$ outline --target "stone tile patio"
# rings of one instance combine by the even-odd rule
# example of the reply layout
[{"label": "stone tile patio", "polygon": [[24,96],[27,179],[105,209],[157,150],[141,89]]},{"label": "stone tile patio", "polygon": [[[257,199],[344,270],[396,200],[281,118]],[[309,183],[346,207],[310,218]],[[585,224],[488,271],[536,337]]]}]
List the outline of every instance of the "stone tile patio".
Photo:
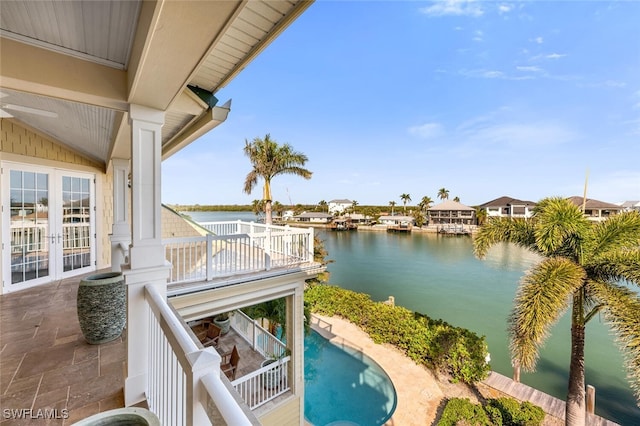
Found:
[{"label": "stone tile patio", "polygon": [[[76,313],[76,297],[80,276],[0,296],[0,406],[2,414],[0,421],[2,425],[25,425],[35,423],[45,425],[67,425],[96,413],[124,406],[123,388],[126,351],[123,336],[114,341],[100,345],[91,345],[85,342],[81,332]],[[31,418],[16,419],[6,410],[17,410],[28,417],[41,415],[38,420]],[[56,418],[43,419],[45,409],[49,415]]]}]

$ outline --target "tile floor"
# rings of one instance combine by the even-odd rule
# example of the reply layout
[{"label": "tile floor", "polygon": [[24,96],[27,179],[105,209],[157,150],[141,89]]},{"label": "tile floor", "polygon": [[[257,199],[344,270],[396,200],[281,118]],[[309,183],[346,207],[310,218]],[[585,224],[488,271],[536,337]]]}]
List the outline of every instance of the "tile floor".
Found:
[{"label": "tile floor", "polygon": [[[82,277],[75,277],[0,296],[0,422],[3,426],[35,424],[50,425],[67,425],[96,413],[124,406],[123,389],[126,352],[123,336],[111,342],[100,345],[91,345],[85,342],[81,332],[76,313],[76,299],[78,284]],[[30,418],[15,419],[9,410],[17,410]],[[55,418],[43,419],[45,410]]]}]

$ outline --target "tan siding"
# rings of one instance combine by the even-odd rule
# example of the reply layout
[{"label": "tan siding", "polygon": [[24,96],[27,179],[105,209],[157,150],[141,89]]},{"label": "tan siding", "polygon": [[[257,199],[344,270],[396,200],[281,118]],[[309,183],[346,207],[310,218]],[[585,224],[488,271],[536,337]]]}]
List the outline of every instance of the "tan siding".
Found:
[{"label": "tan siding", "polygon": [[72,170],[95,173],[96,177],[96,256],[97,268],[109,267],[111,260],[111,254],[109,234],[112,228],[112,204],[112,173],[105,174],[103,166],[72,151],[45,136],[27,128],[10,119],[0,119],[0,160],[6,160],[28,164],[38,164],[48,167],[55,167]]},{"label": "tan siding", "polygon": [[299,397],[294,397],[260,417],[259,419],[263,426],[299,426],[303,423],[300,417],[301,409],[301,401]]},{"label": "tan siding", "polygon": [[45,136],[28,129],[14,121],[9,119],[0,119],[0,151],[3,152],[21,155],[48,160],[103,169],[103,166],[96,162],[86,158],[71,150],[64,147]]},{"label": "tan siding", "polygon": [[204,231],[199,229],[186,220],[181,216],[168,208],[164,207],[163,206],[161,219],[162,221],[162,239],[170,238],[185,237],[200,236],[206,234]]}]

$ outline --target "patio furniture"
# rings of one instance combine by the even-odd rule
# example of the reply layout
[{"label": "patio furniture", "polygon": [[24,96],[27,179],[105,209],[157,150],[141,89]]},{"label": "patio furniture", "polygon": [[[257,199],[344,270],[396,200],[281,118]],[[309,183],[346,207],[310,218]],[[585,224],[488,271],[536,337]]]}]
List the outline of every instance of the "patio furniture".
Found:
[{"label": "patio furniture", "polygon": [[221,355],[222,359],[220,367],[222,372],[231,380],[235,380],[237,369],[238,364],[240,359],[236,344],[231,351]]},{"label": "patio furniture", "polygon": [[221,336],[221,328],[216,325],[212,323],[208,324],[207,332],[205,338],[201,342],[204,347],[212,346],[217,347]]}]

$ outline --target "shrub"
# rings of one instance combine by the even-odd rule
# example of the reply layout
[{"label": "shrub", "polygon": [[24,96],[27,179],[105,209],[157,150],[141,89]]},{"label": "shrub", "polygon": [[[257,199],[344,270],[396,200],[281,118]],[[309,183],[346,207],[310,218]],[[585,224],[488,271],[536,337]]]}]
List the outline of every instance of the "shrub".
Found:
[{"label": "shrub", "polygon": [[449,374],[454,381],[462,381],[470,384],[486,378],[490,367],[486,362],[487,346],[485,340],[469,330],[452,326],[442,320],[433,320],[423,314],[411,312],[405,308],[372,301],[368,295],[347,290],[335,286],[323,285],[312,285],[305,292],[305,300],[312,312],[330,316],[339,315],[359,326],[370,335],[374,343],[392,343],[414,361]]},{"label": "shrub", "polygon": [[462,422],[474,426],[493,426],[489,418],[481,405],[471,403],[469,399],[465,398],[452,398],[447,403],[437,426],[455,426]]},{"label": "shrub", "polygon": [[537,426],[542,424],[545,414],[541,408],[528,402],[523,402],[521,403],[512,398],[499,398],[497,399],[490,399],[487,405],[500,411],[504,426]]}]

